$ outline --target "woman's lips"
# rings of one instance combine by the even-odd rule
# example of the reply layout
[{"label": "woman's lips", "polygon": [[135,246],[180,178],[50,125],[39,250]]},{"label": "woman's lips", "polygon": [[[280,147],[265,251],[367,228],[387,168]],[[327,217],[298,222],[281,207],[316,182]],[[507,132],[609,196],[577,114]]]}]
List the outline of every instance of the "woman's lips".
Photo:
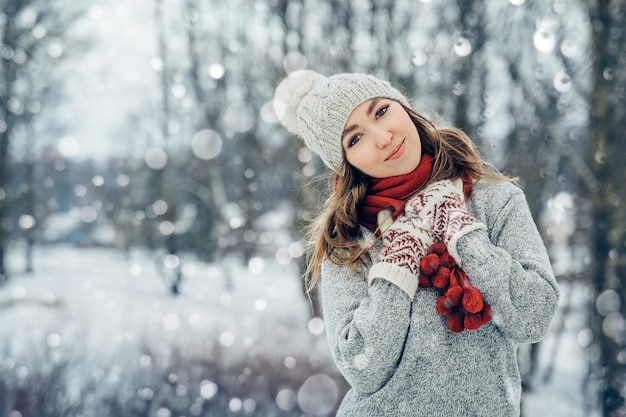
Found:
[{"label": "woman's lips", "polygon": [[404,150],[405,139],[402,140],[402,141],[392,152],[385,160],[386,161],[392,160],[397,158],[401,156]]}]

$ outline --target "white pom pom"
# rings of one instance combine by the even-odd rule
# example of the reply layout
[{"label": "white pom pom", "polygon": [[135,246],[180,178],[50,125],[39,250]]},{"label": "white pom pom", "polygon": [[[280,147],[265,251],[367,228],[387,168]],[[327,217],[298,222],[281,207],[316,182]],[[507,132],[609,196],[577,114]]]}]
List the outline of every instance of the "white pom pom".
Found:
[{"label": "white pom pom", "polygon": [[323,75],[311,70],[299,70],[291,73],[279,83],[275,91],[273,103],[274,110],[279,120],[286,129],[293,134],[299,135],[297,120],[297,110],[303,98],[321,81],[327,79]]}]

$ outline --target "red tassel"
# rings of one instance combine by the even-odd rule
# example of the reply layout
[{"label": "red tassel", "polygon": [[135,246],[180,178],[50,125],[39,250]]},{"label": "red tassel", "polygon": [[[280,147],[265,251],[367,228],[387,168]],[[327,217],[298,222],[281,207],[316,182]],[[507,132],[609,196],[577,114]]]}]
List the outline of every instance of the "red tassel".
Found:
[{"label": "red tassel", "polygon": [[439,260],[441,266],[445,267],[450,269],[456,266],[456,262],[454,258],[447,252],[443,253],[445,254],[440,255]]},{"label": "red tassel", "polygon": [[448,289],[445,293],[444,296],[448,301],[451,305],[455,306],[459,305],[460,302],[463,294],[463,289],[459,286],[449,287]]},{"label": "red tassel", "polygon": [[446,321],[448,328],[452,331],[456,333],[462,332],[464,329],[463,320],[463,316],[460,311],[456,311],[447,316]]},{"label": "red tassel", "polygon": [[464,330],[475,330],[492,319],[491,308],[484,300],[480,291],[473,287],[464,271],[458,267],[454,259],[447,250],[445,244],[439,242],[429,246],[428,253],[420,262],[420,274],[418,278],[419,287],[434,287],[441,291],[436,304],[436,312],[445,318],[447,327],[453,332],[458,333]]},{"label": "red tassel", "polygon": [[447,252],[447,248],[445,244],[442,242],[435,242],[437,243],[433,243],[429,248],[429,253],[434,253],[440,256]]},{"label": "red tassel", "polygon": [[484,302],[481,293],[470,284],[466,274],[461,269],[459,272],[459,277],[460,283],[463,289],[462,305],[465,310],[470,313],[476,313],[480,312],[483,308]]},{"label": "red tassel", "polygon": [[445,296],[440,296],[437,301],[436,308],[438,314],[443,316],[447,316],[452,313],[452,306],[447,300]]},{"label": "red tassel", "polygon": [[485,303],[484,307],[481,313],[482,320],[482,324],[486,324],[487,323],[491,320],[492,316],[491,309],[490,305]]},{"label": "red tassel", "polygon": [[432,282],[431,279],[423,274],[420,274],[418,278],[418,286],[424,288],[434,287]]},{"label": "red tassel", "polygon": [[469,313],[479,313],[483,308],[484,304],[482,296],[479,291],[472,287],[463,289],[462,305],[465,310]]},{"label": "red tassel", "polygon": [[432,283],[434,287],[442,289],[442,288],[446,288],[449,284],[450,276],[450,271],[448,268],[441,266],[437,271],[435,275],[432,279]]},{"label": "red tassel", "polygon": [[480,314],[473,314],[469,313],[471,314],[466,314],[464,318],[464,327],[469,330],[475,330],[479,328],[483,323],[482,322],[482,318]]},{"label": "red tassel", "polygon": [[459,270],[458,268],[454,268],[452,269],[451,270],[450,283],[450,287],[453,287],[460,286],[459,277]]},{"label": "red tassel", "polygon": [[439,268],[440,264],[439,259],[439,255],[434,253],[430,253],[424,257],[420,262],[420,269],[423,274],[430,276],[436,273]]}]

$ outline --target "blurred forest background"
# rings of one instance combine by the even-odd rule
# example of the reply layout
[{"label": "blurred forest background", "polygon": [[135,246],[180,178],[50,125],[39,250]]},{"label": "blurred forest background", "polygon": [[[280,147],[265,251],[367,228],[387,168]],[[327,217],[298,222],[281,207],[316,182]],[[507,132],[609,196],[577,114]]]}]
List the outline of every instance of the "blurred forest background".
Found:
[{"label": "blurred forest background", "polygon": [[[151,251],[172,296],[180,293],[183,282],[183,253],[213,264],[228,260],[246,265],[260,255],[303,262],[299,231],[326,192],[321,161],[279,127],[271,103],[274,85],[290,71],[307,67],[328,75],[339,72],[367,72],[390,81],[414,99],[416,110],[466,130],[489,159],[505,172],[518,176],[552,256],[559,281],[580,284],[589,291],[585,308],[588,322],[578,341],[586,349],[587,391],[590,407],[606,417],[626,416],[626,202],[624,163],[626,155],[626,0],[479,1],[475,0],[151,0],[103,1],[0,0],[0,286],[10,284],[17,273],[37,271],[36,248],[58,243]],[[265,230],[262,220],[273,214],[282,220],[282,235]],[[24,258],[24,271],[11,271],[6,260],[10,253]],[[562,309],[570,306],[565,292]],[[534,347],[529,348],[531,371]]]}]

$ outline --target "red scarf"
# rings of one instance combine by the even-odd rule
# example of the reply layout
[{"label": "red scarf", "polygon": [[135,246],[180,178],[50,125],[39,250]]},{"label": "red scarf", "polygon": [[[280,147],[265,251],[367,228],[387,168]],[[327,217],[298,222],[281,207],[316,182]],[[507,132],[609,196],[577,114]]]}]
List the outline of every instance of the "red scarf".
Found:
[{"label": "red scarf", "polygon": [[[358,215],[359,223],[376,233],[377,225],[377,216],[380,211],[385,209],[392,210],[392,217],[394,220],[403,212],[406,201],[411,196],[425,184],[429,177],[432,170],[433,162],[432,156],[428,154],[423,154],[419,164],[412,172],[402,175],[384,178],[371,178],[367,193],[361,202],[358,209]],[[472,177],[467,171],[463,176],[463,190],[467,197],[471,193]]]},{"label": "red scarf", "polygon": [[412,172],[402,175],[383,178],[371,178],[367,193],[359,205],[358,212],[359,223],[374,231],[377,229],[377,214],[382,210],[391,209],[393,220],[403,212],[406,200],[417,190],[423,186],[427,180],[431,172],[433,163],[431,154],[423,154],[418,165]]}]

